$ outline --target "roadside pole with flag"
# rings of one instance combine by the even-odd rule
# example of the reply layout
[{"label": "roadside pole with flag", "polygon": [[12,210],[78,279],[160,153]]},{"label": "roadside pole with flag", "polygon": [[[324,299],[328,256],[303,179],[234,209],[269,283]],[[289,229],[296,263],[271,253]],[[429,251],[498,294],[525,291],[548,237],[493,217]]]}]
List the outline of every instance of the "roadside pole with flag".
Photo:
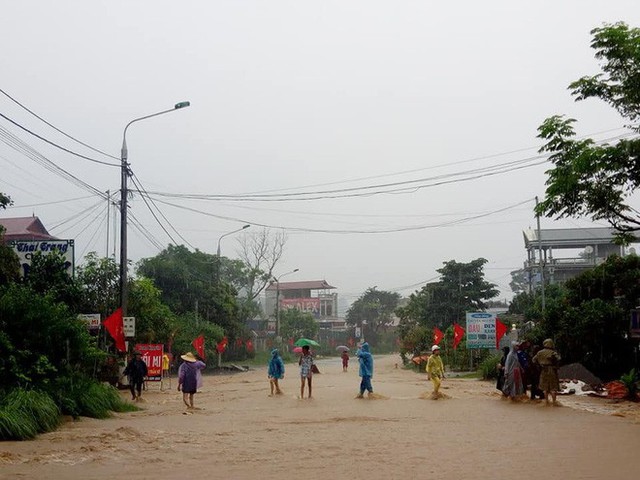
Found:
[{"label": "roadside pole with flag", "polygon": [[508,329],[506,325],[501,322],[499,318],[496,317],[496,349],[499,350],[500,341],[505,334],[506,334]]},{"label": "roadside pole with flag", "polygon": [[203,335],[198,336],[195,340],[193,340],[192,344],[198,354],[204,361],[205,357],[205,339]]},{"label": "roadside pole with flag", "polygon": [[121,352],[126,352],[126,345],[125,341],[123,319],[122,308],[119,308],[103,321],[103,325],[114,340],[116,349]]},{"label": "roadside pole with flag", "polygon": [[444,337],[444,335],[442,331],[437,327],[434,327],[433,333],[434,331],[433,340],[435,345],[439,345],[439,344]]},{"label": "roadside pole with flag", "polygon": [[221,366],[221,361],[222,353],[225,351],[228,344],[228,340],[226,336],[221,340],[221,341],[217,343],[216,348],[216,350],[218,354],[218,368],[222,367]]}]

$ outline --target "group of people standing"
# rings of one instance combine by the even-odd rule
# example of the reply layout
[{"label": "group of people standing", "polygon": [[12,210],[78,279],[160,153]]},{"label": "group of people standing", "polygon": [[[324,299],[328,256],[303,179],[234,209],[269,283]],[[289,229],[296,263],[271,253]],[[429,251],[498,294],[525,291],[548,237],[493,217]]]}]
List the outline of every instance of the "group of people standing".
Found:
[{"label": "group of people standing", "polygon": [[527,341],[521,342],[512,342],[511,347],[504,347],[502,358],[497,366],[498,376],[496,388],[512,400],[516,400],[526,395],[529,390],[531,400],[539,399],[545,399],[547,405],[551,403],[557,404],[556,395],[560,388],[559,383],[558,371],[560,360],[560,356],[555,350],[553,339],[546,339],[543,343],[543,347],[533,346]]},{"label": "group of people standing", "polygon": [[[202,371],[206,366],[204,362],[198,357],[192,353],[188,352],[180,357],[183,361],[178,370],[178,391],[182,391],[184,404],[190,409],[194,409],[194,396],[198,388],[202,388]],[[149,372],[146,363],[142,360],[140,351],[134,351],[123,373],[128,379],[132,400],[139,401],[141,397],[145,378]]]},{"label": "group of people standing", "polygon": [[[360,391],[356,398],[363,398],[365,390],[370,397],[373,393],[371,380],[373,376],[373,357],[370,351],[368,342],[364,342],[357,351],[356,355],[359,360],[359,375],[361,378]],[[319,373],[309,346],[303,346],[301,354],[298,363],[300,370],[300,398],[303,399],[305,394],[305,386],[308,390],[308,398],[312,398],[312,381],[314,373]],[[279,383],[284,377],[285,371],[285,366],[277,348],[271,351],[271,357],[268,364],[268,377],[270,385],[270,396],[282,394]],[[343,369],[345,373],[348,369],[348,363],[349,357],[347,352],[343,352],[341,356]]]}]

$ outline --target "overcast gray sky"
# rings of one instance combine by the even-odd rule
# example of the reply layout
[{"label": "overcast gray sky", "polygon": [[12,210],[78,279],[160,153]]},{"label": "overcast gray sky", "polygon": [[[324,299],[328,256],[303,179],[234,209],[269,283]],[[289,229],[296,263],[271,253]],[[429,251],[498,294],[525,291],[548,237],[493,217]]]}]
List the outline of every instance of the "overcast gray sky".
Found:
[{"label": "overcast gray sky", "polygon": [[[376,1],[75,1],[4,2],[0,33],[1,89],[58,128],[92,146],[119,158],[123,127],[134,118],[173,107],[174,103],[188,99],[192,107],[135,124],[127,133],[131,168],[147,191],[177,194],[234,195],[261,192],[272,194],[331,191],[423,179],[392,193],[373,194],[392,187],[252,201],[154,198],[204,213],[158,203],[163,214],[193,247],[214,254],[219,236],[248,223],[286,229],[289,241],[277,274],[300,268],[285,280],[327,280],[350,302],[371,285],[407,295],[435,277],[443,262],[487,258],[486,277],[500,286],[502,298],[511,298],[509,272],[522,266],[525,256],[521,230],[534,226],[533,198],[544,194],[546,164],[537,157],[536,129],[548,115],[563,113],[579,119],[577,131],[603,139],[624,133],[622,121],[612,109],[596,101],[574,103],[566,88],[572,80],[600,71],[590,46],[590,30],[607,22],[622,21],[640,27],[640,7],[637,1],[486,1],[482,2]],[[76,257],[93,249],[103,254],[106,248],[106,201],[45,169],[7,144],[9,131],[56,164],[100,191],[120,189],[120,168],[91,162],[54,149],[0,118],[0,191],[10,193],[16,204],[0,216],[37,215],[56,237],[76,239]],[[153,243],[132,227],[128,255],[134,260],[154,255],[170,241],[138,195],[132,201],[132,214],[152,233]],[[117,161],[85,148],[54,131],[0,93],[0,112],[40,135],[91,158],[118,165]],[[555,221],[542,219],[543,229],[592,225],[586,220]],[[229,236],[222,241],[222,255],[236,256],[236,240]],[[506,169],[503,163],[519,169],[486,176]]]}]

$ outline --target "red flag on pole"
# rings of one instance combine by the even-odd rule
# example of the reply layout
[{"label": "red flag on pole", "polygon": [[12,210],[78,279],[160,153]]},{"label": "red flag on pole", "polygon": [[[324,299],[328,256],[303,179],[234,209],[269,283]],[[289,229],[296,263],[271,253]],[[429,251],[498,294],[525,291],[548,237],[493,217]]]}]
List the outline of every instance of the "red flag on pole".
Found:
[{"label": "red flag on pole", "polygon": [[464,336],[465,332],[464,328],[459,325],[456,323],[454,323],[454,331],[453,348],[456,349],[458,345]]},{"label": "red flag on pole", "polygon": [[227,337],[223,337],[223,339],[219,342],[218,342],[216,346],[216,351],[217,349],[218,353],[222,353],[225,351],[228,344],[228,340]]},{"label": "red flag on pole", "polygon": [[192,344],[198,354],[201,358],[205,359],[205,340],[203,335],[200,335],[200,336],[193,340]]},{"label": "red flag on pole", "polygon": [[506,334],[508,329],[507,326],[500,321],[499,318],[496,318],[496,349],[499,349],[499,346],[501,338]]},{"label": "red flag on pole", "polygon": [[434,344],[437,345],[439,344],[442,339],[443,339],[444,335],[442,331],[436,327],[434,327]]},{"label": "red flag on pole", "polygon": [[124,334],[123,321],[122,309],[119,308],[103,321],[103,325],[112,337],[114,339],[117,350],[124,352],[126,351],[126,346]]}]

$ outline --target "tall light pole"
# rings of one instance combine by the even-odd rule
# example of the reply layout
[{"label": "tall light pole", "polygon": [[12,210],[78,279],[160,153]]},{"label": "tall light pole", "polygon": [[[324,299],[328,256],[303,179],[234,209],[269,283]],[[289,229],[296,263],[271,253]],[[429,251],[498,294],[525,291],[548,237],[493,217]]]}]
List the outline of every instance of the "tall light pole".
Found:
[{"label": "tall light pole", "polygon": [[280,316],[279,295],[280,290],[279,287],[279,282],[281,278],[285,276],[299,271],[299,269],[297,268],[289,272],[284,273],[277,277],[273,277],[276,283],[276,337],[279,337],[280,333]]},{"label": "tall light pole", "polygon": [[230,232],[224,234],[219,237],[217,245],[217,281],[219,282],[220,273],[221,255],[221,240],[225,237],[237,233],[250,227],[252,225],[248,224],[240,228]]},{"label": "tall light pole", "polygon": [[127,312],[128,297],[127,280],[127,232],[128,186],[127,184],[130,173],[128,161],[128,153],[126,141],[126,134],[128,129],[133,123],[167,113],[190,106],[190,102],[186,101],[175,104],[174,108],[137,118],[129,122],[126,126],[123,133],[123,140],[121,152],[121,197],[120,208],[121,220],[120,243],[120,302],[123,316],[126,316]]}]

